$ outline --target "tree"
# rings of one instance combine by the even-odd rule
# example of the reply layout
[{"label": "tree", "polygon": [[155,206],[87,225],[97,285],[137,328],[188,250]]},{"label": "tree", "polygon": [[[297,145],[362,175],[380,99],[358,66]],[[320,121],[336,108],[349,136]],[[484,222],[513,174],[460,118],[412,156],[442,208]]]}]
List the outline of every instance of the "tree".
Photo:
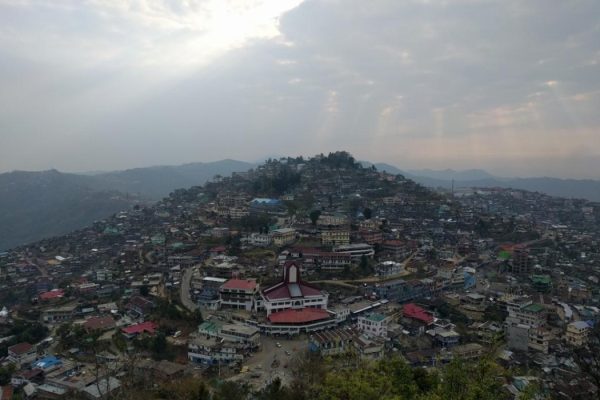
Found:
[{"label": "tree", "polygon": [[368,220],[372,218],[372,209],[371,209],[367,207],[363,211],[364,218]]},{"label": "tree", "polygon": [[368,274],[370,271],[370,264],[368,259],[366,255],[362,255],[361,257],[359,266],[360,270],[363,274]]},{"label": "tree", "polygon": [[149,294],[149,287],[146,285],[142,285],[139,290],[141,295],[145,297],[147,297]]},{"label": "tree", "polygon": [[158,332],[152,341],[151,348],[153,355],[155,359],[160,359],[164,357],[166,353],[167,347],[166,335],[162,332]]},{"label": "tree", "polygon": [[316,224],[321,214],[321,211],[319,210],[314,210],[310,212],[309,216],[311,221],[313,225],[317,225]]}]

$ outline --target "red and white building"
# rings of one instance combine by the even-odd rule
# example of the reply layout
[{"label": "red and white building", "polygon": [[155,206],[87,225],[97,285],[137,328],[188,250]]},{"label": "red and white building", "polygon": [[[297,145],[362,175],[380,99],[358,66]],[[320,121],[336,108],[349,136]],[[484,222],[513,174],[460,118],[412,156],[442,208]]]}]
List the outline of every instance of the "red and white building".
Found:
[{"label": "red and white building", "polygon": [[261,306],[265,309],[268,317],[277,319],[277,317],[271,317],[272,314],[286,311],[287,310],[317,309],[326,310],[328,302],[328,294],[316,287],[308,283],[304,282],[301,278],[300,264],[294,261],[285,264],[283,268],[283,280],[279,283],[262,291],[262,302]]}]

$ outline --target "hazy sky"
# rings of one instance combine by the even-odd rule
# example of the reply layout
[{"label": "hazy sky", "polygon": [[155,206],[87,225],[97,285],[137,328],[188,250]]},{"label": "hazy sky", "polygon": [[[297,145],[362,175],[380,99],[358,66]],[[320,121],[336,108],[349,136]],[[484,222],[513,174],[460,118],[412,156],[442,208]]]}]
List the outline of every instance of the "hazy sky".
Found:
[{"label": "hazy sky", "polygon": [[233,158],[252,161],[268,155],[309,155],[341,149],[350,151],[359,159],[388,162],[403,168],[484,168],[503,175],[546,175],[600,178],[600,0],[353,0],[333,1],[269,0],[147,1],[103,0],[0,0],[0,170],[56,168],[67,171],[99,170]]}]

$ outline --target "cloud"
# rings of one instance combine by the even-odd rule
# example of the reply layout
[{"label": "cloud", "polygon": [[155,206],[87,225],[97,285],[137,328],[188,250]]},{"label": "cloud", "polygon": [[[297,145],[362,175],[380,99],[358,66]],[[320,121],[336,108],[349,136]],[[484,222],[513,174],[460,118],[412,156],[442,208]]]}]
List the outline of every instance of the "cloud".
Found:
[{"label": "cloud", "polygon": [[[312,154],[338,149],[350,149],[357,157],[415,167],[436,165],[498,168],[500,159],[523,160],[532,154],[539,172],[551,167],[554,157],[567,157],[583,146],[592,156],[600,154],[600,141],[594,139],[600,132],[599,22],[600,3],[594,0],[558,1],[537,0],[359,1],[187,1],[178,6],[166,1],[93,1],[83,5],[70,2],[5,2],[0,7],[0,84],[7,89],[0,94],[1,169],[57,167],[74,170],[123,167],[233,157],[253,160],[265,154]],[[25,160],[12,155],[25,148],[31,157]],[[564,163],[563,175],[582,173]]]}]

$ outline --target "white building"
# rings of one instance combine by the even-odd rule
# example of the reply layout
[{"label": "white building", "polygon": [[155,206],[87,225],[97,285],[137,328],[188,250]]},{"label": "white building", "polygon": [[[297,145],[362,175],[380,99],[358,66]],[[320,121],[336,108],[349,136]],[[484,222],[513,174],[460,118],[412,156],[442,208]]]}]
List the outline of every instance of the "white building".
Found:
[{"label": "white building", "polygon": [[367,257],[372,258],[375,254],[373,246],[365,243],[358,243],[356,244],[352,244],[340,246],[334,248],[334,252],[344,254],[349,254],[352,259],[360,259],[363,255]]},{"label": "white building", "polygon": [[386,337],[387,333],[388,324],[389,320],[385,315],[377,313],[371,313],[358,317],[358,329],[365,334],[373,336],[377,336]]},{"label": "white building", "polygon": [[242,243],[244,243],[252,246],[265,247],[271,245],[272,241],[272,237],[270,234],[256,233],[250,233],[242,238]]}]

